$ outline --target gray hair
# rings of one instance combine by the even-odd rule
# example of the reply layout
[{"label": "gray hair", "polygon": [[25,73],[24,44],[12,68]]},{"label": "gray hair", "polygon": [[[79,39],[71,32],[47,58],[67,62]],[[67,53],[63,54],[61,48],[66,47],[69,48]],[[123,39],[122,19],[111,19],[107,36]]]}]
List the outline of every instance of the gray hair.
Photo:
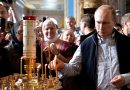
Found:
[{"label": "gray hair", "polygon": [[123,27],[124,23],[125,23],[130,21],[130,13],[127,13],[123,15],[121,19],[121,24]]},{"label": "gray hair", "polygon": [[57,28],[56,24],[55,24],[53,20],[52,22],[52,20],[48,18],[48,19],[45,20],[42,25],[42,30],[46,29],[45,28],[45,26],[49,25],[53,25],[56,29]]},{"label": "gray hair", "polygon": [[67,19],[75,21],[75,18],[72,16],[68,16],[64,19],[67,20],[69,20]]},{"label": "gray hair", "polygon": [[85,22],[88,26],[90,28],[94,29],[95,25],[94,15],[92,14],[85,14],[85,16],[80,20],[80,24],[81,23]]}]

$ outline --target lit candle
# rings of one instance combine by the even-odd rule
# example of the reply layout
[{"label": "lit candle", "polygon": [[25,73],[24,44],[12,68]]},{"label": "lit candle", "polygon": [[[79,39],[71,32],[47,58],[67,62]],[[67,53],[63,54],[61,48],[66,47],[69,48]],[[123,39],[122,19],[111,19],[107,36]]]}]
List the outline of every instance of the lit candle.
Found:
[{"label": "lit candle", "polygon": [[[50,42],[49,44],[49,48],[48,52],[49,54],[48,58],[50,60],[48,60],[50,64],[51,59],[51,55],[50,51],[51,53],[50,48]],[[51,77],[51,70],[49,68],[50,75]]]},{"label": "lit candle", "polygon": [[20,62],[20,73],[22,77],[22,63],[23,57],[21,57]]},{"label": "lit candle", "polygon": [[54,66],[56,74],[56,80],[58,80],[58,74],[56,62],[57,62],[57,55],[55,55],[54,60]]},{"label": "lit candle", "polygon": [[54,68],[57,69],[56,67],[57,55],[55,55],[54,60]]},{"label": "lit candle", "polygon": [[46,68],[47,64],[45,64],[45,80],[46,78]]},{"label": "lit candle", "polygon": [[42,41],[43,39],[41,37],[41,59],[42,71],[42,76],[43,74],[43,69],[44,71],[43,66],[43,58],[42,51],[43,53]]}]

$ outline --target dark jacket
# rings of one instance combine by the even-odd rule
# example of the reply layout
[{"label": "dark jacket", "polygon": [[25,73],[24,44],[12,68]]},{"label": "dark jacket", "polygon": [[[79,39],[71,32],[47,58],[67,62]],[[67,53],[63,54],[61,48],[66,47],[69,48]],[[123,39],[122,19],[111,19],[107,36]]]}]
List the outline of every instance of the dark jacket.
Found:
[{"label": "dark jacket", "polygon": [[5,50],[0,44],[0,78],[11,74],[9,64],[9,58],[7,56],[7,50]]},{"label": "dark jacket", "polygon": [[20,60],[23,55],[23,42],[18,40],[16,36],[17,28],[18,30],[19,23],[15,23],[17,24],[14,24],[14,26],[11,31],[12,40],[9,42],[9,44],[4,47],[7,51],[8,49],[8,55],[10,64],[10,68],[13,73],[19,73],[20,71]]},{"label": "dark jacket", "polygon": [[[80,85],[79,90],[96,90],[97,84],[97,58],[98,42],[97,33],[94,34],[86,39],[85,39],[81,45],[82,62],[82,68],[80,76],[79,83]],[[116,43],[117,49],[117,53],[119,61],[119,63],[120,73],[122,74],[130,72],[130,38],[121,34],[114,30],[115,34],[115,38],[114,36]],[[121,90],[130,90],[130,89],[127,89],[127,88],[125,85]]]},{"label": "dark jacket", "polygon": [[80,44],[82,42],[88,37],[95,33],[96,31],[95,30],[86,35],[81,35],[80,38]]},{"label": "dark jacket", "polygon": [[21,42],[15,41],[13,38],[7,46],[5,46],[5,49],[9,50],[8,51],[8,55],[7,55],[9,58],[10,68],[13,73],[20,73],[20,60],[23,55],[23,43]]}]

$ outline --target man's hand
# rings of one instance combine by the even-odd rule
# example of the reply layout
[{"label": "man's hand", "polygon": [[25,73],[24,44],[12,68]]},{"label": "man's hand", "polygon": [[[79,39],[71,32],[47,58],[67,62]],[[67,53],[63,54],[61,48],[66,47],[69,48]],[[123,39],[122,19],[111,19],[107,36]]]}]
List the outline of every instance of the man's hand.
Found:
[{"label": "man's hand", "polygon": [[120,88],[124,86],[125,84],[125,80],[123,76],[119,75],[115,76],[110,82],[115,88]]},{"label": "man's hand", "polygon": [[62,70],[64,67],[64,62],[60,61],[62,60],[56,59],[58,60],[54,60],[49,63],[48,68],[52,70]]}]

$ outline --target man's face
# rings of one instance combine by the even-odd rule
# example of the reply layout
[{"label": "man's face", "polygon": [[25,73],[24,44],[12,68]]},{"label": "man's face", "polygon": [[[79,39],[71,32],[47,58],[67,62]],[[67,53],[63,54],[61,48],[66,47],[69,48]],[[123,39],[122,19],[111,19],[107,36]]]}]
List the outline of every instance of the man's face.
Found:
[{"label": "man's face", "polygon": [[85,23],[84,22],[80,22],[80,29],[82,33],[84,33],[85,25]]},{"label": "man's face", "polygon": [[75,24],[76,24],[75,20],[66,19],[66,25],[67,29],[71,29],[75,28]]},{"label": "man's face", "polygon": [[97,12],[96,10],[95,17],[95,27],[99,35],[103,38],[105,38],[111,35],[112,33],[112,32],[114,25],[115,24],[110,10],[98,10]]},{"label": "man's face", "polygon": [[4,6],[0,5],[0,17],[2,17],[6,19],[7,21],[7,19],[9,15],[8,16],[8,11],[7,10]]}]

